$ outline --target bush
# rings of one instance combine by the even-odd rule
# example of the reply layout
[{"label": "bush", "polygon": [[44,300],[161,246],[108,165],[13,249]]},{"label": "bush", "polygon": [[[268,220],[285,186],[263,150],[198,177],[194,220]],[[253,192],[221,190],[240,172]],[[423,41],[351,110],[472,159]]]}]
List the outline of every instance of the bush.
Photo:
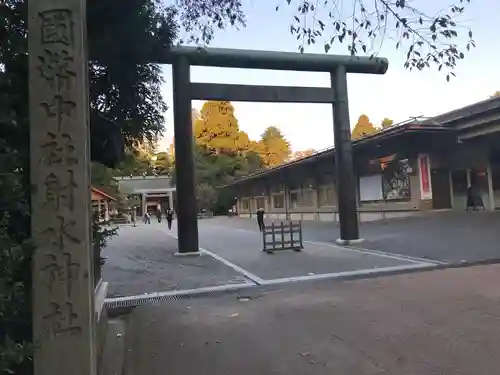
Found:
[{"label": "bush", "polygon": [[[27,171],[19,167],[20,163],[16,153],[6,147],[4,142],[0,142],[0,375],[17,374],[28,375],[33,373],[32,314],[32,259],[34,248],[29,240],[29,191],[26,177]],[[103,261],[100,255],[101,249],[106,246],[107,240],[116,234],[117,230],[113,228],[106,228],[99,225],[95,215],[92,226],[95,241],[96,263],[100,267]]]},{"label": "bush", "polygon": [[33,253],[33,246],[28,242],[29,230],[29,193],[26,176],[28,172],[21,168],[21,161],[17,154],[7,147],[6,142],[0,142],[0,375],[13,374],[20,374],[27,375],[33,373],[32,360],[32,306],[31,302],[32,274],[31,261]]},{"label": "bush", "polygon": [[33,249],[29,243],[17,244],[12,241],[6,231],[9,216],[4,214],[0,226],[0,355],[0,375],[17,373],[22,374],[28,374],[32,372],[32,327],[31,290],[31,269],[30,265]]}]

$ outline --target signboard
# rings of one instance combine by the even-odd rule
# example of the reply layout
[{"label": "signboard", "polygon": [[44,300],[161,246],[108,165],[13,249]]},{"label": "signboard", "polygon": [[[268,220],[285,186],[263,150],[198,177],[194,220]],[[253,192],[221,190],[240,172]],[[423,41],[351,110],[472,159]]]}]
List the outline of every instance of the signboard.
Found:
[{"label": "signboard", "polygon": [[374,175],[368,176],[363,176],[359,178],[359,188],[360,200],[361,202],[374,201],[379,201],[383,200],[382,181],[382,175],[378,174]]},{"label": "signboard", "polygon": [[419,177],[420,185],[421,199],[432,199],[432,190],[430,178],[430,161],[429,156],[425,154],[422,154],[418,156]]}]

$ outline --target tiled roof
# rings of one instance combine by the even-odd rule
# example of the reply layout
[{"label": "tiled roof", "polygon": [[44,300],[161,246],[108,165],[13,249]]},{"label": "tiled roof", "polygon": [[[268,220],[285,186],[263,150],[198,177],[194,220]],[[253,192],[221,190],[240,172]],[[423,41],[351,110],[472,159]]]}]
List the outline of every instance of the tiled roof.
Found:
[{"label": "tiled roof", "polygon": [[132,194],[136,192],[157,191],[164,189],[167,190],[173,188],[172,178],[167,176],[153,176],[137,177],[116,177],[119,186],[119,190],[122,192]]},{"label": "tiled roof", "polygon": [[444,125],[448,125],[448,124],[458,120],[464,119],[468,117],[484,113],[490,111],[496,110],[500,111],[500,97],[493,97],[488,99],[465,106],[433,117],[432,120],[437,123]]},{"label": "tiled roof", "polygon": [[[374,139],[378,139],[395,132],[404,131],[411,129],[414,131],[418,130],[443,131],[452,131],[454,121],[459,121],[491,111],[500,110],[500,97],[494,97],[483,101],[477,102],[467,106],[432,117],[424,117],[422,116],[398,123],[374,133],[364,136],[353,141],[353,146],[368,142]],[[273,168],[265,169],[242,178],[228,185],[229,186],[263,175],[267,175],[283,168],[313,160],[326,155],[333,155],[334,151],[333,146],[309,156],[286,163]]]},{"label": "tiled roof", "polygon": [[102,190],[98,189],[94,187],[91,187],[91,190],[98,195],[99,195],[104,198],[106,198],[110,200],[116,201],[116,198],[108,194]]}]

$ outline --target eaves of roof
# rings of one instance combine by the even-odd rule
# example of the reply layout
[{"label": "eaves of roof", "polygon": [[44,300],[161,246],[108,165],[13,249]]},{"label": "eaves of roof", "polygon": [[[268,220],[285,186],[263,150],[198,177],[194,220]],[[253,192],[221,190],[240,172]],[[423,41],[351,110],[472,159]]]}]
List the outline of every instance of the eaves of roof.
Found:
[{"label": "eaves of roof", "polygon": [[[354,150],[362,145],[387,139],[404,134],[417,133],[448,133],[453,132],[453,129],[447,128],[440,125],[415,123],[407,123],[402,125],[388,128],[372,134],[367,135],[352,141],[352,146]],[[238,185],[245,182],[272,174],[296,166],[306,164],[321,158],[328,157],[334,157],[335,149],[333,146],[308,156],[271,168],[262,170],[240,179],[230,184],[220,187],[225,188]]]}]

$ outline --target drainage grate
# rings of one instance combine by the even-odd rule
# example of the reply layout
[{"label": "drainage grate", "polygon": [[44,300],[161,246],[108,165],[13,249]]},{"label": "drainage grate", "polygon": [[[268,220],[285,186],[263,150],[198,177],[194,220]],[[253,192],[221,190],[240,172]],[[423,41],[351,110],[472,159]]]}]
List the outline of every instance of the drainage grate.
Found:
[{"label": "drainage grate", "polygon": [[236,294],[242,290],[259,286],[255,284],[245,283],[247,284],[234,284],[203,288],[168,292],[157,293],[133,296],[126,297],[108,298],[105,302],[105,308],[110,309],[127,308],[153,304],[160,304],[167,301],[176,300],[192,299],[204,297],[217,297],[223,295]]}]

